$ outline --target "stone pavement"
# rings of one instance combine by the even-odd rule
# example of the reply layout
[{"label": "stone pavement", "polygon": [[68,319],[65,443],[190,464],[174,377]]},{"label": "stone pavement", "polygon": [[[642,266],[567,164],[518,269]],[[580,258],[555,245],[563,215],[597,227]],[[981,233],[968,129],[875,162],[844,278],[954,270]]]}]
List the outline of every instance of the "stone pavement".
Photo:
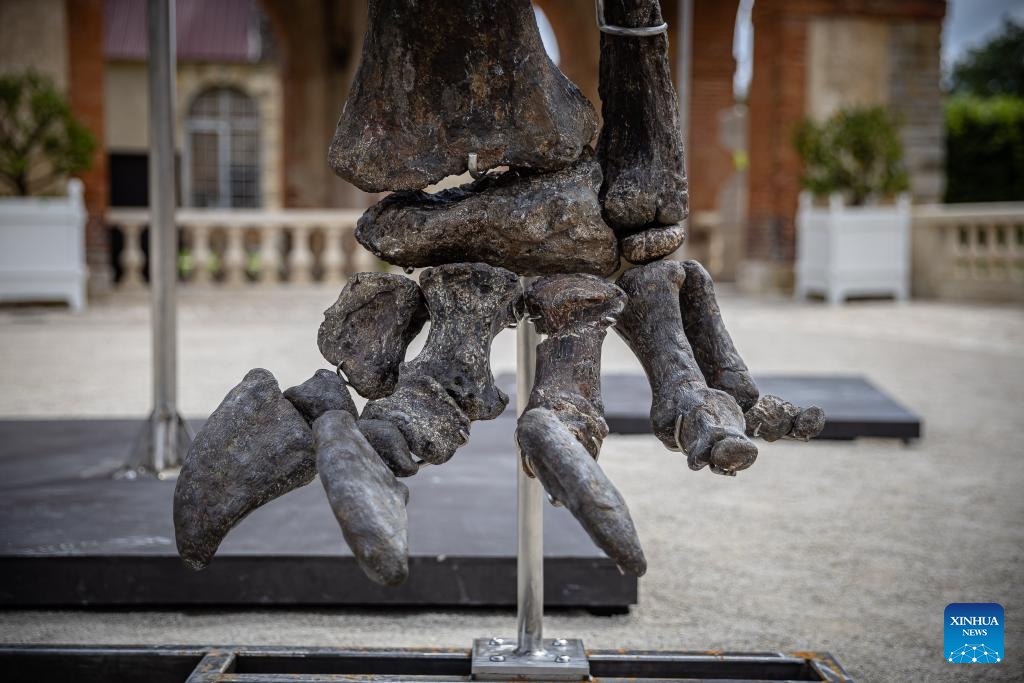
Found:
[{"label": "stone pavement", "polygon": [[[725,296],[722,310],[738,347],[757,373],[861,373],[924,417],[924,438],[912,445],[880,440],[763,445],[758,463],[735,479],[688,471],[680,456],[667,452],[651,437],[609,437],[600,460],[631,506],[651,567],[640,583],[640,604],[628,615],[601,618],[581,612],[555,612],[546,619],[546,635],[583,637],[591,648],[831,650],[860,681],[1014,681],[1024,679],[1024,452],[1020,434],[1024,421],[1024,310],[980,305],[857,303],[841,307]],[[474,636],[513,633],[515,616],[509,611],[385,611],[320,609],[257,611],[9,611],[0,615],[0,642],[75,643],[209,643],[467,647]],[[0,417],[142,416],[149,405],[148,311],[144,298],[118,295],[77,317],[58,309],[0,308]],[[182,293],[180,312],[181,406],[186,416],[207,414],[249,367],[266,366],[287,387],[324,366],[315,346],[316,327],[336,292],[324,289],[281,290]],[[983,666],[949,665],[943,660],[942,612],[948,602],[1000,602],[1006,610],[1006,662]],[[607,370],[639,372],[639,366],[613,333],[604,351]],[[494,373],[514,368],[514,333],[502,333],[494,349]]]}]

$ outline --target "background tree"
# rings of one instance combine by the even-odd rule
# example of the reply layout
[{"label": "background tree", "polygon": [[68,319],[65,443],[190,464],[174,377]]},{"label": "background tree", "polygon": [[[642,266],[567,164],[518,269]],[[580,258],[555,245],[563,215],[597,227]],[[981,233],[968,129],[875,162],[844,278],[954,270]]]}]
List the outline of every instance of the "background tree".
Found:
[{"label": "background tree", "polygon": [[23,196],[44,192],[51,188],[56,181],[87,169],[91,164],[96,145],[95,139],[85,126],[74,117],[66,99],[50,78],[31,72],[17,75],[0,75],[0,179],[10,192]]},{"label": "background tree", "polygon": [[1001,33],[984,45],[971,50],[954,65],[951,78],[953,92],[959,94],[970,94],[984,97],[1002,95],[1024,96],[1024,23],[1018,23],[1006,18]]},{"label": "background tree", "polygon": [[987,43],[970,51],[953,66],[951,77],[953,94],[946,106],[946,184],[945,202],[962,202],[1024,201],[1024,24],[1006,20],[1001,32]]}]

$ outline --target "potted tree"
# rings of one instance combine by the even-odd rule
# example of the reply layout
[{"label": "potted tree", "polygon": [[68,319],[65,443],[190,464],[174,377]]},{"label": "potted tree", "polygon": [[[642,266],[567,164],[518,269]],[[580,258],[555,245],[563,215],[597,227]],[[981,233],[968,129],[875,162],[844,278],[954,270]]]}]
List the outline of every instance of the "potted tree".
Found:
[{"label": "potted tree", "polygon": [[842,109],[821,124],[805,119],[797,128],[794,143],[804,165],[801,194],[797,216],[797,249],[795,293],[800,300],[812,293],[823,295],[830,303],[838,304],[850,296],[887,295],[903,301],[909,294],[910,232],[911,210],[907,194],[908,178],[903,163],[903,150],[895,122],[883,107]]},{"label": "potted tree", "polygon": [[70,176],[89,168],[96,144],[92,135],[72,114],[65,98],[49,78],[31,72],[19,75],[0,75],[0,300],[65,300],[74,311],[84,307],[86,272],[84,253],[84,229],[86,221],[82,182]]}]

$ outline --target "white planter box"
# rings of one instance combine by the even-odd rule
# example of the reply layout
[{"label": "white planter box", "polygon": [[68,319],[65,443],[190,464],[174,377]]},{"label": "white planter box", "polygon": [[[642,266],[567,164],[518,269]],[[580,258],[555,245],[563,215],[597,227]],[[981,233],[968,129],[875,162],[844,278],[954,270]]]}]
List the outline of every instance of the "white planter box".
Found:
[{"label": "white planter box", "polygon": [[908,196],[902,194],[894,206],[844,206],[841,198],[833,195],[827,207],[814,207],[810,193],[801,193],[797,222],[797,252],[795,294],[799,300],[810,294],[820,294],[833,304],[840,303],[850,296],[891,296],[898,300],[905,300],[909,293],[911,207]]},{"label": "white planter box", "polygon": [[24,198],[0,197],[0,301],[66,301],[73,311],[84,309],[87,271],[84,256],[84,232],[87,216],[83,200],[83,185],[78,179],[68,181],[68,197]]}]

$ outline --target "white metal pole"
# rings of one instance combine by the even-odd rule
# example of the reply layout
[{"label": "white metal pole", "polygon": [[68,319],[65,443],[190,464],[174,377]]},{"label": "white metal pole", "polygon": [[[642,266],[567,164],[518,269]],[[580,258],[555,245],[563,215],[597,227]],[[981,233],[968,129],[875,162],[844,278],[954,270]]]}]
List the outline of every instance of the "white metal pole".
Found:
[{"label": "white metal pole", "polygon": [[150,467],[157,472],[179,464],[178,422],[176,382],[176,321],[175,298],[177,266],[177,234],[175,220],[175,167],[174,116],[176,63],[175,46],[175,0],[148,0],[149,75],[149,179],[150,231],[149,248],[153,369],[153,406]]},{"label": "white metal pole", "polygon": [[[519,465],[517,483],[517,644],[516,653],[521,654],[544,654],[543,633],[544,566],[543,543],[543,489],[537,480],[528,476]],[[527,315],[520,321],[517,332],[517,414],[522,415],[526,408],[533,386],[536,364],[536,347],[539,339],[533,323]],[[524,287],[533,278],[524,278]]]}]

